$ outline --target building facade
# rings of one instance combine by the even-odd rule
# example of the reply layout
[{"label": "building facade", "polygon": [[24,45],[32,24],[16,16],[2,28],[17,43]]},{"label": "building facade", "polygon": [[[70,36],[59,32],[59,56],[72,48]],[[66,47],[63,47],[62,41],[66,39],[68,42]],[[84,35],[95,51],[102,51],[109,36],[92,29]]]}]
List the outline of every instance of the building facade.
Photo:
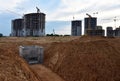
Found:
[{"label": "building facade", "polygon": [[32,13],[24,15],[23,20],[24,18],[24,36],[45,36],[45,14],[43,13]]},{"label": "building facade", "polygon": [[113,27],[107,27],[106,30],[106,36],[109,37],[114,37],[114,32]]},{"label": "building facade", "polygon": [[115,37],[120,37],[120,27],[118,29],[117,27],[114,31],[115,35]]},{"label": "building facade", "polygon": [[12,32],[11,30],[11,36],[25,36],[23,37],[32,36],[45,36],[45,17],[46,15],[45,14],[40,12],[41,13],[33,13],[25,14],[23,17],[23,19],[18,19],[12,20],[12,30],[11,28]]},{"label": "building facade", "polygon": [[93,36],[104,36],[105,32],[105,30],[101,29],[102,30],[97,29],[95,30],[88,30],[87,33],[88,35]]},{"label": "building facade", "polygon": [[17,36],[18,37],[23,36],[23,19],[16,19],[11,21],[13,22],[11,23],[12,25],[11,32],[11,36]]},{"label": "building facade", "polygon": [[96,26],[96,28],[94,29],[89,30],[85,31],[87,32],[87,35],[94,36],[104,36],[105,34],[105,30],[101,28],[103,27],[101,26]]},{"label": "building facade", "polygon": [[88,17],[84,19],[84,34],[87,34],[87,31],[90,30],[95,30],[97,25],[97,18],[95,17],[90,17],[92,18]]},{"label": "building facade", "polygon": [[71,22],[71,35],[74,36],[81,36],[82,34],[82,21],[80,20],[75,20]]}]

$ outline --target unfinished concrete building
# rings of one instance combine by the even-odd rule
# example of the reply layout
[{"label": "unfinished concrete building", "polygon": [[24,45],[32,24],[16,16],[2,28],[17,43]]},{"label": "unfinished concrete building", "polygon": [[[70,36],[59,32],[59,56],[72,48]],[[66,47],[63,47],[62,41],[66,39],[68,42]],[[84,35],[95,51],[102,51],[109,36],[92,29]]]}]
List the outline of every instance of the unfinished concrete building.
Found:
[{"label": "unfinished concrete building", "polygon": [[12,25],[11,32],[11,36],[17,36],[18,37],[23,36],[23,19],[16,19],[11,21],[13,22],[11,23]]},{"label": "unfinished concrete building", "polygon": [[88,17],[84,19],[85,23],[84,21],[84,27],[85,25],[84,29],[84,33],[85,35],[94,36],[104,36],[104,32],[105,32],[102,28],[102,26],[97,26],[97,17],[92,17],[90,14],[86,13],[86,14]]},{"label": "unfinished concrete building", "polygon": [[24,32],[24,36],[45,36],[45,14],[43,13],[31,13],[29,14],[25,14],[23,18],[24,20],[24,30],[23,28]]},{"label": "unfinished concrete building", "polygon": [[74,36],[81,36],[82,34],[82,21],[80,20],[75,20],[71,22],[71,35]]},{"label": "unfinished concrete building", "polygon": [[97,17],[92,17],[90,14],[86,13],[86,14],[88,17],[84,19],[84,27],[85,25],[84,30],[84,34],[86,35],[90,35],[86,32],[93,30],[95,30],[97,25]]},{"label": "unfinished concrete building", "polygon": [[106,32],[106,36],[109,37],[114,37],[114,32],[113,27],[107,27]]},{"label": "unfinished concrete building", "polygon": [[24,15],[23,18],[24,19],[16,19],[12,21],[12,30],[11,28],[12,32],[11,30],[11,36],[26,36],[24,37],[29,36],[45,36],[45,16],[46,16],[43,12],[42,14],[38,8],[37,9],[37,13],[29,13]]},{"label": "unfinished concrete building", "polygon": [[84,34],[87,35],[87,31],[91,30],[95,30],[97,25],[97,18],[95,17],[88,17],[84,19]]},{"label": "unfinished concrete building", "polygon": [[87,35],[94,36],[104,36],[105,34],[105,30],[102,29],[102,26],[96,26],[95,29],[90,29],[86,31]]},{"label": "unfinished concrete building", "polygon": [[114,31],[115,38],[116,37],[120,37],[120,26],[118,29],[117,27]]},{"label": "unfinished concrete building", "polygon": [[39,46],[20,46],[19,48],[19,52],[20,56],[24,58],[29,64],[35,64],[37,63],[40,64],[38,63],[42,64],[43,62],[43,57],[44,59],[43,55],[43,51],[44,51],[43,47]]}]

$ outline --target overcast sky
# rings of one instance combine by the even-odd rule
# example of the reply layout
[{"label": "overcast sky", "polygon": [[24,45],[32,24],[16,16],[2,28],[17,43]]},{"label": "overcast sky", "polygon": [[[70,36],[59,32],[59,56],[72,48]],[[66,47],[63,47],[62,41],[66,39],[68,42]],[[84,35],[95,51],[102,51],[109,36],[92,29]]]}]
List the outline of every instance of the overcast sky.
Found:
[{"label": "overcast sky", "polygon": [[[45,13],[46,15],[46,33],[52,33],[53,28],[55,31],[55,33],[62,34],[70,34],[71,32],[71,27],[70,22],[73,18],[73,16],[74,16],[76,20],[84,20],[84,17],[87,17],[86,14],[87,13],[98,18],[98,25],[102,25],[104,29],[108,26],[112,26],[115,27],[114,18],[115,17],[118,19],[116,23],[117,28],[119,25],[120,27],[120,1],[118,0],[0,0],[0,33],[2,33],[5,35],[9,35],[11,31],[11,20],[14,19],[18,18],[22,18],[23,14],[34,12],[36,12],[36,6],[40,8],[41,12]],[[98,14],[92,14],[95,13],[98,12]]]}]

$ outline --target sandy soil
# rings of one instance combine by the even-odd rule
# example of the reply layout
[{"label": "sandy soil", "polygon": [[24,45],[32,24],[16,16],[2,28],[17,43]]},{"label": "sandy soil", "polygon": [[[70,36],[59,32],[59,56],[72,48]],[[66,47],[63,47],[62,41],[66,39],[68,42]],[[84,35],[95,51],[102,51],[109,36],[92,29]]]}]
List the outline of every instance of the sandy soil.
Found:
[{"label": "sandy soil", "polygon": [[67,42],[55,43],[51,44],[51,46],[50,47],[46,49],[45,54],[45,65],[50,68],[65,80],[68,81],[120,81],[120,38],[114,38],[96,37],[83,37]]},{"label": "sandy soil", "polygon": [[[89,37],[83,36],[85,37],[29,37],[23,38],[25,37],[20,38],[16,37],[8,37],[0,38],[0,81],[56,81],[63,81],[63,79],[66,81],[120,81],[120,38],[115,38],[95,37]],[[43,46],[45,50],[44,57],[44,66],[39,65],[31,66],[31,67],[26,63],[24,59],[19,56],[19,46],[22,45],[38,45]]]},{"label": "sandy soil", "polygon": [[[27,38],[21,37],[3,37],[1,38],[0,39],[0,81],[41,81],[40,77],[32,70],[31,69],[27,63],[26,63],[24,59],[19,56],[19,46],[22,45],[43,45],[46,49],[49,45],[49,44],[56,41],[57,42],[62,42],[60,41],[66,42],[70,40],[72,40],[76,38],[77,37],[65,37],[67,38],[61,37],[51,37],[53,38],[49,37],[25,37]],[[55,78],[59,77],[57,76],[51,72],[51,73],[56,76],[52,77],[54,76],[50,76],[52,80],[56,79],[53,77],[57,77]],[[41,65],[42,71],[40,69],[39,73],[40,71],[42,72],[40,73],[45,72],[43,71],[47,69],[43,69],[43,67]],[[50,71],[47,72],[50,73]],[[60,81],[62,81],[61,78]],[[46,78],[45,81],[47,80]],[[48,75],[50,75],[49,73]],[[44,81],[43,79],[42,81]],[[49,81],[51,81],[50,79]]]},{"label": "sandy soil", "polygon": [[40,78],[41,81],[64,81],[62,78],[52,71],[44,66],[42,65],[38,64],[36,65],[30,65],[30,66],[35,73],[37,73],[37,74]]}]

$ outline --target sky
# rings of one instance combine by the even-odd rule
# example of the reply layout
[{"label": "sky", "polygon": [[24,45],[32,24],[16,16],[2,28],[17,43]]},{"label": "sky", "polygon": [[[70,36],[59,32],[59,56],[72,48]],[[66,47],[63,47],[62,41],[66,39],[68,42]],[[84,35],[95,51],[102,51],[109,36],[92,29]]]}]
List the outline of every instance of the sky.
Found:
[{"label": "sky", "polygon": [[[71,34],[71,22],[73,19],[74,16],[74,20],[82,20],[82,25],[84,28],[84,18],[87,17],[86,14],[87,13],[94,17],[97,17],[98,22],[98,26],[99,25],[103,26],[104,30],[107,26],[111,26],[115,28],[115,26],[118,27],[120,26],[120,4],[119,0],[0,0],[0,33],[1,33],[6,36],[8,36],[11,32],[11,20],[19,18],[22,18],[23,14],[32,13],[36,12],[36,6],[40,8],[40,11],[46,14],[46,34],[50,34],[53,33],[53,29],[54,29],[56,34]],[[114,20],[116,16],[116,25],[114,21]],[[98,14],[92,14],[95,13],[98,12]]]}]

